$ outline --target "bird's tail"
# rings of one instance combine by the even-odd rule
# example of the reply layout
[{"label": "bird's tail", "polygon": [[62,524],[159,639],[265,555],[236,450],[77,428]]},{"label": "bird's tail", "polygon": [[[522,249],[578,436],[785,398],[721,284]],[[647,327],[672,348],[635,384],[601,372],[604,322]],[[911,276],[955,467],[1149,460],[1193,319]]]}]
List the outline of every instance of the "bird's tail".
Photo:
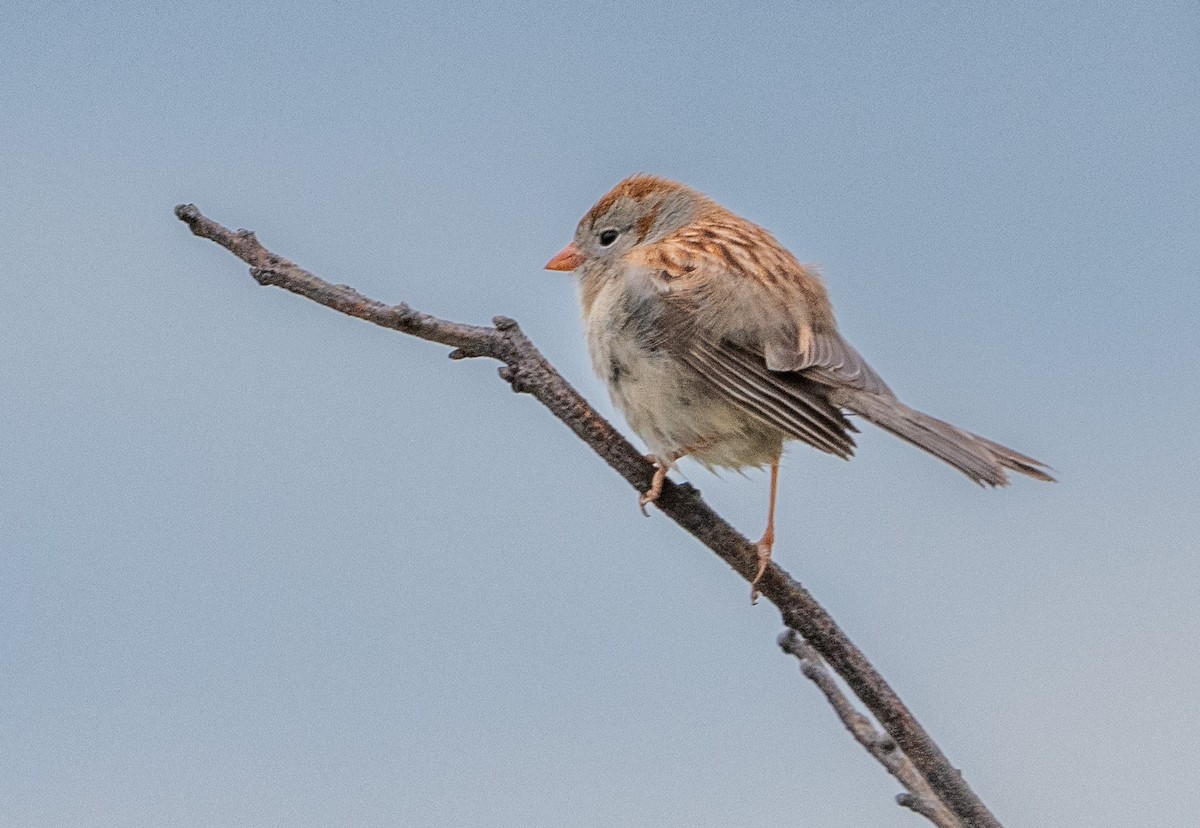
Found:
[{"label": "bird's tail", "polygon": [[1003,486],[1009,482],[1006,470],[1012,470],[1040,480],[1053,482],[1045,464],[1037,460],[908,407],[892,396],[860,392],[847,394],[840,404],[871,422],[939,458],[962,472],[980,485]]}]

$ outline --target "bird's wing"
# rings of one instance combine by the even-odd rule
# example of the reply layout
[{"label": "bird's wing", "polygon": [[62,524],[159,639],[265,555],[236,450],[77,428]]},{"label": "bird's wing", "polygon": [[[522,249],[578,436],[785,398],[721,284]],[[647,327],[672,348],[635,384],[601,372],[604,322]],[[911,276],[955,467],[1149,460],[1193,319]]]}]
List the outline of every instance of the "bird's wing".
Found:
[{"label": "bird's wing", "polygon": [[835,329],[812,333],[794,344],[782,336],[767,340],[764,345],[764,356],[766,364],[771,370],[785,372],[791,371],[802,372],[809,378],[831,387],[852,389],[892,397],[892,392],[883,380],[856,350]]},{"label": "bird's wing", "polygon": [[689,331],[712,340],[730,339],[760,353],[771,372],[802,372],[810,379],[828,386],[891,396],[890,388],[838,331],[826,291],[817,273],[797,261],[768,231],[723,211],[637,252],[638,262],[656,283],[656,288],[672,302],[688,310]]},{"label": "bird's wing", "polygon": [[[716,391],[752,416],[822,450],[843,457],[851,456],[855,444],[849,433],[856,430],[837,406],[828,402],[829,385],[838,383],[837,372],[845,370],[848,382],[874,378],[884,388],[873,371],[855,378],[832,358],[826,367],[824,353],[836,357],[837,351],[823,346],[822,330],[807,312],[801,286],[780,281],[765,283],[736,275],[739,252],[698,243],[653,245],[630,262],[637,275],[662,298],[664,311],[659,320],[665,346],[710,382]],[[802,329],[808,342],[818,344],[806,352],[817,358],[803,370],[774,368],[768,353],[794,360]]]},{"label": "bird's wing", "polygon": [[845,457],[853,451],[852,426],[829,396],[836,388],[892,396],[884,381],[838,333],[823,283],[764,230],[727,213],[682,229],[657,243],[631,251],[630,266],[662,300],[666,310],[660,322],[668,347],[712,383],[717,391],[749,413],[822,450]]},{"label": "bird's wing", "polygon": [[751,414],[794,437],[829,452],[848,457],[853,447],[843,409],[857,414],[947,462],[981,484],[1005,485],[1008,469],[1043,480],[1052,480],[1041,462],[903,405],[866,361],[839,335],[822,283],[766,232],[731,215],[725,224],[710,222],[674,240],[667,238],[644,254],[642,269],[664,299],[664,341],[719,392]]},{"label": "bird's wing", "polygon": [[768,369],[762,356],[727,340],[713,342],[701,337],[693,337],[690,341],[678,344],[677,355],[710,383],[717,392],[751,415],[788,435],[829,453],[846,459],[853,454],[855,443],[850,433],[857,430],[839,409],[828,401],[825,389],[800,374],[781,374]]}]

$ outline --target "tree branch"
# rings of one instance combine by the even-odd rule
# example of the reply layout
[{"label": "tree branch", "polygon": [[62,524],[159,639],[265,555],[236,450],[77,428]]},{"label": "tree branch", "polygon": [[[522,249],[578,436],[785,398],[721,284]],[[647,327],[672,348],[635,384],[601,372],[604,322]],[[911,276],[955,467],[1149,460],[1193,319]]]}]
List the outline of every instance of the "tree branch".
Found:
[{"label": "tree branch", "polygon": [[[259,284],[280,287],[341,312],[398,331],[454,348],[450,358],[487,357],[506,363],[498,372],[516,391],[533,395],[640,493],[650,487],[654,467],[568,384],[510,318],[495,317],[493,327],[471,326],[437,318],[403,305],[390,306],[361,295],[348,286],[330,284],[262,246],[251,231],[231,231],[201,214],[194,205],[178,205],[174,213],[196,235],[218,243],[251,267],[250,273]],[[757,585],[761,594],[779,609],[784,625],[798,633],[837,672],[908,758],[935,796],[969,828],[1002,828],[994,817],[892,689],[810,593],[773,561]],[[708,547],[748,582],[757,571],[758,555],[754,546],[704,503],[694,486],[668,481],[656,505],[666,515]]]},{"label": "tree branch", "polygon": [[858,711],[842,691],[819,654],[793,630],[788,630],[780,635],[777,642],[783,651],[799,659],[801,672],[819,688],[847,730],[880,764],[904,786],[907,792],[897,796],[897,803],[927,818],[939,828],[963,828],[963,823],[942,802],[892,738],[879,732],[867,717]]}]

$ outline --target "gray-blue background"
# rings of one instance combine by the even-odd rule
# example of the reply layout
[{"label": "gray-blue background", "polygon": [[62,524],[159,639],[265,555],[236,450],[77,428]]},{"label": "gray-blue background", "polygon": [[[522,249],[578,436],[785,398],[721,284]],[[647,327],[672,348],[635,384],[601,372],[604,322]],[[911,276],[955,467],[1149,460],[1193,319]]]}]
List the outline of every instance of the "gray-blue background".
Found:
[{"label": "gray-blue background", "polygon": [[[595,198],[637,169],[681,178],[776,232],[802,259],[822,264],[846,334],[908,402],[1047,460],[1063,481],[987,492],[891,436],[867,430],[852,464],[796,447],[784,464],[777,559],[812,588],[883,671],[1007,826],[1188,825],[1200,807],[1195,754],[1200,735],[1199,391],[1200,12],[1194,3],[1021,4],[969,11],[908,3],[718,6],[559,3],[554,5],[119,3],[8,3],[0,32],[0,825],[883,826],[924,824],[889,801],[899,788],[857,747],[775,644],[776,612],[748,606],[746,585],[663,517],[640,518],[633,492],[530,398],[512,395],[488,362],[448,363],[445,349],[382,331],[252,282],[228,253],[189,235],[170,209],[185,200],[331,280],[465,322],[509,313],[602,411],[612,410],[586,362],[571,279],[540,270]],[[715,477],[684,465],[712,503],[751,536],[762,530],[764,475]]]}]

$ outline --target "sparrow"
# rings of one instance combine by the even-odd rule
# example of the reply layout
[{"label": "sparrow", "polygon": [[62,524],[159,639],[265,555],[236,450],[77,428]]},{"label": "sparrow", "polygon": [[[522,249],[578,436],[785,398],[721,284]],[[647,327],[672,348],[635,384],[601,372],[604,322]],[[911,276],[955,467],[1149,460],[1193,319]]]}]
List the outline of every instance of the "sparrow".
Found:
[{"label": "sparrow", "polygon": [[756,545],[759,559],[751,599],[770,559],[775,539],[775,516],[780,460],[785,442],[797,440],[846,460],[854,453],[853,426],[847,415],[856,415],[934,455],[982,486],[1006,486],[1009,471],[1052,482],[1045,463],[906,406],[839,332],[826,288],[813,268],[804,266],[768,232],[687,186],[660,177],[638,174],[621,181],[582,217],[571,242],[544,266],[549,270],[575,273],[581,299],[587,346],[594,369],[607,386],[613,403],[648,447],[656,468],[651,487],[638,498],[643,511],[660,496],[667,474],[681,458],[689,457],[710,469],[770,467],[770,492],[766,530]]}]

